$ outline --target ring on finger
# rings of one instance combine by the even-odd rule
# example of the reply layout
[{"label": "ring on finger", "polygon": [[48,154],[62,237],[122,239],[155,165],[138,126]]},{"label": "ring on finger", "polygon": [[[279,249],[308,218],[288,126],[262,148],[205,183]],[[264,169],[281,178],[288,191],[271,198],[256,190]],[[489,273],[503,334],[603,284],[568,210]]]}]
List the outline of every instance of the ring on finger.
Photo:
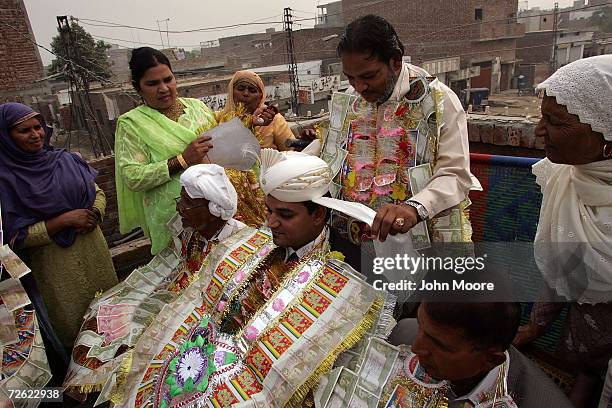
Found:
[{"label": "ring on finger", "polygon": [[399,217],[395,219],[394,224],[399,227],[403,227],[405,224],[405,219],[403,217]]}]

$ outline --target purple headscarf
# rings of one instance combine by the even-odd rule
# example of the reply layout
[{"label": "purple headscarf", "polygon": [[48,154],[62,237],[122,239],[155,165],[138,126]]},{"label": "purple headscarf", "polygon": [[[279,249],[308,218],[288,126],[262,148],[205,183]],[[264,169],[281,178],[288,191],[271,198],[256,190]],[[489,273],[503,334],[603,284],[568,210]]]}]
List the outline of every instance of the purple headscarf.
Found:
[{"label": "purple headscarf", "polygon": [[[27,227],[39,221],[46,221],[68,211],[76,209],[91,208],[95,199],[95,177],[98,173],[78,156],[62,149],[55,149],[48,144],[52,130],[46,126],[43,117],[27,106],[19,103],[5,103],[0,106],[0,192],[5,243],[18,248],[27,235]],[[8,128],[36,116],[46,130],[45,145],[41,151],[34,153],[25,152],[16,145],[10,136]],[[68,248],[75,242],[76,232],[73,228],[67,228],[50,237],[57,245]]]}]

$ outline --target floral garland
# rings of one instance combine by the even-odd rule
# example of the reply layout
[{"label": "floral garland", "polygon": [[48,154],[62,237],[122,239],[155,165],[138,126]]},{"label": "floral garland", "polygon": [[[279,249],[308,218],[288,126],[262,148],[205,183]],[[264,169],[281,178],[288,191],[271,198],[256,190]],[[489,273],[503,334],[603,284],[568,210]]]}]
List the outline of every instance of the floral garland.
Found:
[{"label": "floral garland", "polygon": [[182,344],[178,352],[168,363],[166,374],[159,379],[164,381],[158,385],[158,397],[159,401],[157,405],[161,408],[167,408],[171,406],[172,399],[184,394],[193,392],[204,393],[213,387],[217,376],[232,369],[238,359],[236,353],[219,349],[219,346],[229,347],[229,345],[223,345],[217,341],[217,333],[212,323],[204,316],[195,330]]}]

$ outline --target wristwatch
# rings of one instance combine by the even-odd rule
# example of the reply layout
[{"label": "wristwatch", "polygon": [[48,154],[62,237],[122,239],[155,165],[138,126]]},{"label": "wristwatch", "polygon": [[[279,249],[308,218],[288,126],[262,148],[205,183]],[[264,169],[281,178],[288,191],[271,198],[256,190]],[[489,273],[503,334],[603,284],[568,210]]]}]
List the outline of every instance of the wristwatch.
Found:
[{"label": "wristwatch", "polygon": [[419,221],[423,221],[427,219],[428,217],[428,212],[426,208],[420,203],[416,201],[412,200],[408,200],[405,204],[410,206],[416,209],[418,217],[419,217]]}]

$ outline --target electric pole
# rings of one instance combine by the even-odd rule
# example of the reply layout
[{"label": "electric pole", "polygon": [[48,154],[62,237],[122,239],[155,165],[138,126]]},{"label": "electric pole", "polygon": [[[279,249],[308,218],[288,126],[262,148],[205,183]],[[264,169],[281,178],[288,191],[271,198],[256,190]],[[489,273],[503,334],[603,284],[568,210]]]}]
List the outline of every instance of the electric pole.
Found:
[{"label": "electric pole", "polygon": [[160,24],[160,22],[164,22],[165,21],[167,22],[168,19],[164,20],[156,20],[158,26],[158,30],[160,37],[162,49],[164,49],[164,45],[162,32]]},{"label": "electric pole", "polygon": [[291,96],[291,109],[296,115],[299,114],[298,96],[299,84],[297,64],[294,51],[292,28],[293,23],[292,19],[291,8],[284,8],[284,29],[286,36],[286,40],[288,60],[288,68]]},{"label": "electric pole", "polygon": [[553,25],[553,44],[552,57],[550,65],[551,71],[551,76],[557,69],[557,42],[558,30],[559,16],[558,12],[559,10],[559,6],[557,1],[554,6]]},{"label": "electric pole", "polygon": [[[71,91],[71,129],[73,120],[78,117],[79,121],[84,125],[89,137],[94,155],[97,157],[101,154],[106,155],[112,152],[112,148],[105,134],[94,113],[93,105],[89,96],[89,81],[87,77],[89,73],[84,71],[83,67],[76,67],[75,63],[82,65],[79,53],[78,44],[78,40],[75,36],[75,32],[71,28],[68,16],[57,16],[58,27],[60,34],[60,39],[65,51],[67,61],[66,71],[69,81],[69,88]],[[78,102],[78,106],[74,106],[75,98]],[[71,130],[69,133],[68,146],[69,147]]]}]

